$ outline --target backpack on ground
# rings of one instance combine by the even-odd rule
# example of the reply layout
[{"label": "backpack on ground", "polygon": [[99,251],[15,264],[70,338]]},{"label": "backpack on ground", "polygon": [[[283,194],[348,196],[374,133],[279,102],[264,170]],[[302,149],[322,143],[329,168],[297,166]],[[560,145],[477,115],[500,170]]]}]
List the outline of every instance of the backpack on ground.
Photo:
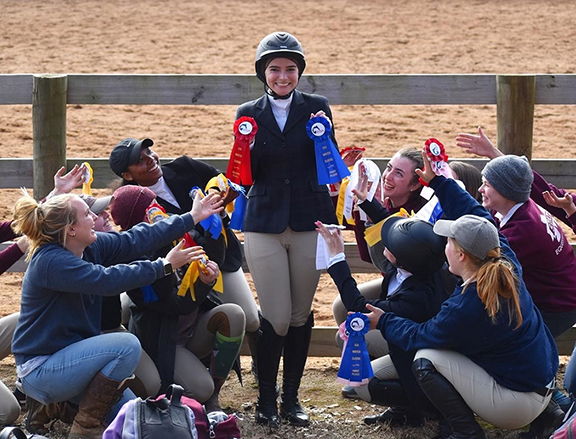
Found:
[{"label": "backpack on ground", "polygon": [[168,389],[166,397],[156,399],[148,398],[144,400],[137,398],[126,403],[112,422],[105,430],[102,439],[155,439],[163,437],[173,439],[199,439],[195,425],[195,417],[193,411],[187,406],[182,404],[181,400],[183,393],[183,387],[176,385],[171,385]]},{"label": "backpack on ground", "polygon": [[49,439],[44,436],[34,434],[28,437],[24,432],[24,431],[17,427],[4,427],[0,433],[0,439]]},{"label": "backpack on ground", "polygon": [[550,437],[550,439],[569,439],[576,438],[576,403],[573,403],[567,412],[563,422],[559,428],[555,430],[553,434]]},{"label": "backpack on ground", "polygon": [[[236,415],[233,414],[229,415],[223,412],[215,412],[207,414],[202,404],[194,399],[182,395],[181,400],[182,404],[190,408],[194,414],[196,430],[198,435],[198,439],[241,439],[241,432],[239,428]],[[163,394],[158,398],[164,398]]]}]

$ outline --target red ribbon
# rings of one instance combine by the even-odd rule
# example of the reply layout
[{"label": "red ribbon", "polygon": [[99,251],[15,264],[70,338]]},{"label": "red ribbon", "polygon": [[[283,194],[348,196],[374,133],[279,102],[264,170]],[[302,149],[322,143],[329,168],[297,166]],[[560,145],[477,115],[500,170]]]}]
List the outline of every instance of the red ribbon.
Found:
[{"label": "red ribbon", "polygon": [[233,130],[235,135],[235,142],[230,157],[226,175],[228,179],[237,184],[247,185],[251,185],[252,181],[250,157],[250,146],[258,130],[258,127],[255,120],[250,117],[244,116],[235,121]]},{"label": "red ribbon", "polygon": [[[438,140],[434,138],[430,138],[426,140],[424,147],[426,155],[427,155],[432,165],[434,172],[438,175],[440,175],[440,172],[438,172],[438,168],[432,163],[437,162],[443,162],[447,163],[448,159],[448,155],[446,153],[444,145]],[[429,186],[426,182],[419,177],[419,182],[424,186]]]}]

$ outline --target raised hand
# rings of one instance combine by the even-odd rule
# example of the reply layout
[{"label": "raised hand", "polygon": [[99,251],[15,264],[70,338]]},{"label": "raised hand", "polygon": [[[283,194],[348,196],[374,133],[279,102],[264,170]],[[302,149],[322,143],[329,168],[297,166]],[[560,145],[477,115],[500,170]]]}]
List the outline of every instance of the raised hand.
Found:
[{"label": "raised hand", "polygon": [[360,163],[358,169],[359,173],[358,182],[355,188],[352,189],[352,193],[356,196],[358,200],[363,201],[367,199],[369,187],[368,189],[368,178],[366,170],[364,163]]},{"label": "raised hand", "polygon": [[342,235],[340,229],[336,228],[332,228],[326,227],[322,222],[318,221],[314,224],[317,226],[316,230],[324,239],[328,246],[330,253],[331,257],[332,257],[340,253],[344,252],[344,243]]},{"label": "raised hand", "polygon": [[172,264],[173,270],[179,268],[195,260],[199,260],[205,253],[204,249],[200,246],[196,246],[185,248],[184,249],[185,241],[181,240],[175,247],[171,249],[169,253],[166,255],[166,259]]},{"label": "raised hand", "polygon": [[210,193],[203,198],[202,197],[199,190],[195,196],[193,203],[192,208],[190,212],[193,218],[195,224],[197,224],[201,221],[216,213],[220,213],[223,209],[223,202],[220,195],[215,193]]},{"label": "raised hand", "polygon": [[54,176],[54,190],[49,194],[52,196],[64,194],[69,193],[75,188],[81,185],[84,181],[84,175],[86,171],[86,166],[76,164],[68,173],[64,174],[65,170],[65,167],[61,167]]},{"label": "raised hand", "polygon": [[416,174],[425,182],[428,184],[436,175],[433,170],[431,165],[430,160],[424,148],[423,149],[422,154],[424,162],[424,170],[418,169],[415,170]]},{"label": "raised hand", "polygon": [[456,138],[457,146],[464,149],[466,152],[493,159],[504,154],[496,148],[490,140],[484,133],[481,127],[478,127],[478,135],[463,133],[459,133]]},{"label": "raised hand", "polygon": [[547,204],[557,208],[562,208],[566,213],[568,217],[576,213],[576,206],[573,199],[572,195],[568,193],[565,194],[564,197],[558,197],[553,191],[548,191],[542,192],[543,197]]}]

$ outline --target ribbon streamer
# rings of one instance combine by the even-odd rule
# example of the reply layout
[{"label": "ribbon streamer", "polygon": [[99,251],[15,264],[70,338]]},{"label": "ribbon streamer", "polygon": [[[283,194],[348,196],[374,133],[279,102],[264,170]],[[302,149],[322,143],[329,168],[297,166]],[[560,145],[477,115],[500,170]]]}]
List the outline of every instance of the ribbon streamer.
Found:
[{"label": "ribbon streamer", "polygon": [[258,126],[253,118],[245,116],[236,120],[234,124],[233,130],[235,137],[234,145],[232,149],[226,174],[227,178],[237,184],[250,185],[253,183],[252,178],[250,156],[250,146],[258,130]]},{"label": "ribbon streamer", "polygon": [[354,387],[367,384],[374,374],[372,368],[365,340],[365,336],[371,326],[368,318],[364,313],[356,312],[348,316],[345,323],[348,339],[345,344],[337,377],[338,381]]},{"label": "ribbon streamer", "polygon": [[[200,225],[208,232],[212,235],[213,239],[217,240],[221,233],[225,234],[224,227],[221,217],[217,214],[213,214],[200,222]],[[189,191],[189,196],[194,200],[198,191],[203,199],[205,196],[204,192],[199,187],[195,186]]]},{"label": "ribbon streamer", "polygon": [[340,181],[345,177],[349,176],[350,172],[344,162],[330,137],[331,129],[330,123],[325,117],[314,117],[309,120],[306,126],[306,130],[309,137],[314,141],[317,171],[318,184],[332,184]]},{"label": "ribbon streamer", "polygon": [[88,162],[83,162],[83,164],[86,168],[85,172],[83,177],[82,192],[85,195],[92,195],[91,185],[93,182],[93,170]]}]

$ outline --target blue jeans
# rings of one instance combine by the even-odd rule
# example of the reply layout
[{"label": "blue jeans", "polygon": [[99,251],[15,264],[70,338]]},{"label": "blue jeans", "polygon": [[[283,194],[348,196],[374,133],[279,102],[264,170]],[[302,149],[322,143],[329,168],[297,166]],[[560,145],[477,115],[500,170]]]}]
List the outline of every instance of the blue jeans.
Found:
[{"label": "blue jeans", "polygon": [[[86,389],[97,373],[101,373],[108,378],[119,382],[131,376],[137,367],[141,352],[141,347],[137,338],[129,333],[109,333],[88,338],[70,345],[53,354],[42,364],[22,379],[22,386],[25,393],[35,399],[45,404],[70,400],[74,403],[79,404]],[[109,414],[112,419],[123,404],[136,396],[128,389],[122,398],[115,406]]]}]

